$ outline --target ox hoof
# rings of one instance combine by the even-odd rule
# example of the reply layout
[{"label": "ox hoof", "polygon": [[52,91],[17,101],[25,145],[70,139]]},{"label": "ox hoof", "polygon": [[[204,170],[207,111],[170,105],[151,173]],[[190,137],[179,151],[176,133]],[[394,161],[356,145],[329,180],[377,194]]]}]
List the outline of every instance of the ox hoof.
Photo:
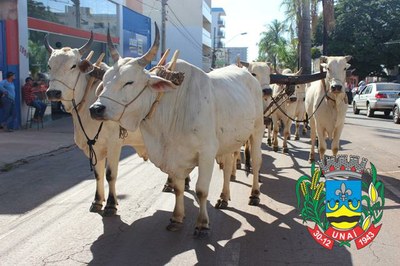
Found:
[{"label": "ox hoof", "polygon": [[190,177],[186,177],[185,180],[185,186],[184,190],[187,191],[191,190],[190,189],[190,181],[191,181]]},{"label": "ox hoof", "polygon": [[236,181],[236,176],[235,175],[231,175],[230,180],[231,181]]},{"label": "ox hoof", "polygon": [[303,130],[305,131],[302,131],[302,135],[305,136],[307,135],[307,131]]},{"label": "ox hoof", "polygon": [[236,164],[236,169],[241,169],[241,164],[242,163],[238,162]]},{"label": "ox hoof", "polygon": [[313,158],[309,158],[309,163],[311,163],[315,162],[315,159]]},{"label": "ox hoof", "polygon": [[182,229],[183,225],[183,223],[175,221],[174,222],[171,218],[169,225],[165,228],[169,231],[173,232],[180,231]]},{"label": "ox hoof", "polygon": [[92,203],[92,204],[90,208],[90,212],[99,213],[102,211],[102,204],[96,203]]},{"label": "ox hoof", "polygon": [[210,229],[208,228],[202,228],[196,227],[193,235],[195,239],[205,239],[209,238],[210,234]]},{"label": "ox hoof", "polygon": [[162,192],[173,192],[173,187],[167,184],[165,184],[163,190],[162,188]]},{"label": "ox hoof", "polygon": [[289,149],[286,147],[284,148],[283,149],[283,153],[288,153]]},{"label": "ox hoof", "polygon": [[184,189],[185,191],[189,191],[190,189],[190,185],[189,184],[185,184],[185,188]]},{"label": "ox hoof", "polygon": [[228,206],[228,202],[224,200],[220,199],[219,199],[215,205],[215,208],[220,209],[226,209]]},{"label": "ox hoof", "polygon": [[299,136],[295,136],[294,140],[299,140],[301,138]]},{"label": "ox hoof", "polygon": [[258,196],[250,196],[249,203],[249,205],[254,206],[258,206],[260,202],[260,200]]},{"label": "ox hoof", "polygon": [[103,215],[104,217],[108,217],[115,216],[117,212],[117,208],[115,207],[110,206],[106,206],[104,210]]},{"label": "ox hoof", "polygon": [[273,151],[276,152],[278,152],[278,147],[273,147]]},{"label": "ox hoof", "polygon": [[270,138],[268,138],[267,141],[268,146],[271,146],[272,144],[272,142]]}]

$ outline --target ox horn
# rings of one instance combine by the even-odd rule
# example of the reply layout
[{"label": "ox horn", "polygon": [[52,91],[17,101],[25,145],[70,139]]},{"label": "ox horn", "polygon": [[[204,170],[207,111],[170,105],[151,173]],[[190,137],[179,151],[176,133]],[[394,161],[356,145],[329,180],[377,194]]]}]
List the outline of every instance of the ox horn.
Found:
[{"label": "ox horn", "polygon": [[119,60],[120,56],[111,39],[110,32],[110,31],[108,28],[107,35],[107,44],[111,54],[112,58],[114,62],[115,63]]},{"label": "ox horn", "polygon": [[293,75],[297,76],[300,76],[303,70],[301,66],[299,70],[297,71],[299,72],[297,72]]},{"label": "ox horn", "polygon": [[93,31],[91,31],[91,35],[89,40],[80,48],[79,49],[79,53],[82,55],[88,51],[89,51],[93,42]]},{"label": "ox horn", "polygon": [[249,67],[250,63],[244,61],[240,61],[240,64],[246,67],[247,69]]},{"label": "ox horn", "polygon": [[44,38],[44,43],[45,47],[50,54],[52,53],[54,49],[52,48],[48,41],[48,34],[46,34]]},{"label": "ox horn", "polygon": [[140,58],[139,58],[138,62],[140,66],[144,67],[150,63],[157,53],[160,43],[160,36],[159,29],[156,22],[155,23],[155,37],[154,42],[152,46],[148,52]]}]

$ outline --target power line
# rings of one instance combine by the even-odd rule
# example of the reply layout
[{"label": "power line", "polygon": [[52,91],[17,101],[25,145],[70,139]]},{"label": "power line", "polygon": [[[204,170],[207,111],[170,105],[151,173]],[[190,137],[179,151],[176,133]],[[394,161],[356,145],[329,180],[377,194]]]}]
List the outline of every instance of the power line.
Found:
[{"label": "power line", "polygon": [[187,29],[175,13],[172,8],[168,5],[167,5],[169,10],[170,10],[173,15],[175,18],[185,31],[188,36],[193,40],[197,47],[200,47],[198,48],[202,49],[202,44],[199,44],[195,38],[193,36]]}]

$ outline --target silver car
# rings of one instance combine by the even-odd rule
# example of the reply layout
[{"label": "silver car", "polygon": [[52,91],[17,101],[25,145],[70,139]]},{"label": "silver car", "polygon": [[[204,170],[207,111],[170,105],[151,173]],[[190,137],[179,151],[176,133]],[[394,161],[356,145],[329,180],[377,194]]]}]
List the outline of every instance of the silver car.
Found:
[{"label": "silver car", "polygon": [[380,82],[378,83],[371,83],[369,84],[355,95],[352,102],[353,110],[353,114],[359,114],[360,110],[367,110],[367,117],[372,117],[375,111],[383,111],[386,116],[389,116],[392,110],[396,100],[400,95],[400,83]]}]

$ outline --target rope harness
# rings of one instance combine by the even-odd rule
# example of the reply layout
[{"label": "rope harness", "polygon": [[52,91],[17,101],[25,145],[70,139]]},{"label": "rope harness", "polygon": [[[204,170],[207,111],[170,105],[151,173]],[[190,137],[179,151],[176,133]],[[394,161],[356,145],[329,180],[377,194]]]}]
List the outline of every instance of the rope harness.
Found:
[{"label": "rope harness", "polygon": [[126,104],[121,103],[107,96],[101,95],[98,97],[101,98],[107,99],[109,100],[122,106],[123,106],[123,110],[119,118],[118,118],[117,122],[121,122],[120,121],[127,107],[131,104],[138,99],[138,98],[144,91],[147,87],[147,83],[143,88],[139,93],[139,94],[134,97],[131,101]]},{"label": "rope harness", "polygon": [[[73,88],[72,88],[62,81],[58,79],[53,79],[49,81],[51,82],[55,82],[55,81],[60,83],[70,90],[72,90],[72,94],[73,94],[72,100],[68,100],[72,102],[73,107],[78,119],[80,127],[84,134],[86,138],[88,147],[89,149],[89,160],[90,170],[93,171],[93,167],[96,166],[97,162],[97,156],[94,150],[94,146],[97,140],[103,125],[102,121],[98,129],[97,133],[93,139],[90,139],[87,134],[84,127],[80,116],[79,113],[78,107],[82,104],[84,100],[76,105],[75,98],[75,89],[77,85],[79,79],[81,75],[81,72],[79,72]],[[88,82],[85,88],[84,95],[86,95],[89,86],[89,82]],[[64,101],[68,101],[64,99],[63,99]]]},{"label": "rope harness", "polygon": [[[321,79],[322,84],[325,92],[324,97],[322,97],[313,113],[309,116],[302,120],[298,120],[291,117],[284,111],[281,107],[290,97],[294,92],[296,90],[290,88],[290,86],[294,84],[289,83],[283,84],[287,87],[279,93],[276,97],[271,96],[272,101],[264,111],[265,115],[272,107],[274,105],[277,107],[269,113],[267,117],[270,118],[270,117],[276,110],[280,110],[284,115],[292,121],[297,123],[300,122],[308,123],[309,121],[314,115],[322,103],[325,98],[334,102],[336,101],[330,97],[329,98],[328,92],[325,81],[325,79]],[[323,72],[322,68],[320,68],[320,72],[322,73]],[[281,100],[286,96],[286,97],[282,102]]]}]

